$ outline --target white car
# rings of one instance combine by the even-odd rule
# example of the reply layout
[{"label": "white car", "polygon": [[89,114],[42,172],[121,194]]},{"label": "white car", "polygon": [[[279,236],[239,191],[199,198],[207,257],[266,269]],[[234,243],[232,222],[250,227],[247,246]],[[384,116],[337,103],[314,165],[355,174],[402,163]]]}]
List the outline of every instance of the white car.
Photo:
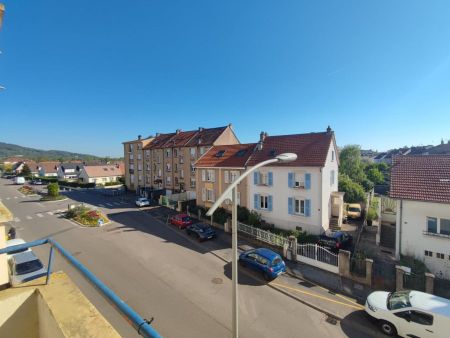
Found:
[{"label": "white car", "polygon": [[[23,240],[24,239],[18,238],[14,239],[11,239],[6,241],[6,246],[7,248],[13,246],[27,243]],[[31,251],[30,247],[25,249],[18,250],[8,253],[7,255],[7,259],[10,260],[14,255],[22,252]]]},{"label": "white car", "polygon": [[47,270],[40,260],[36,257],[32,251],[27,251],[15,254],[8,262],[10,275],[10,283],[12,286],[16,286],[43,276],[47,275]]},{"label": "white car", "polygon": [[381,329],[386,335],[393,336],[397,334],[402,337],[449,337],[450,327],[450,300],[426,293],[418,291],[400,291],[391,293],[382,291],[377,291],[370,294],[367,298],[365,305],[365,311],[379,323]]},{"label": "white car", "polygon": [[149,206],[150,205],[150,201],[146,198],[138,198],[135,202],[135,204],[139,207]]}]

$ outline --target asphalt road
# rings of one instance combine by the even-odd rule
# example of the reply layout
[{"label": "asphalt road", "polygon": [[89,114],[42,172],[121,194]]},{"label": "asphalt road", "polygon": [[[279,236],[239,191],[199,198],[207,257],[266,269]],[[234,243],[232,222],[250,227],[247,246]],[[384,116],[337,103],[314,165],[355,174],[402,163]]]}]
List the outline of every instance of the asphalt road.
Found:
[{"label": "asphalt road", "polygon": [[[211,244],[220,251],[220,239],[215,243],[198,243],[173,227],[167,226],[146,212],[139,210],[121,197],[107,197],[88,192],[71,192],[67,194],[70,200],[58,202],[39,202],[37,197],[23,197],[9,180],[0,179],[0,198],[15,216],[13,224],[17,230],[17,236],[29,241],[51,236],[61,244],[144,318],[153,318],[152,324],[164,337],[231,337],[231,291],[230,266],[211,251]],[[363,317],[360,311],[354,311],[342,322],[327,321],[327,316],[268,286],[257,278],[241,273],[239,289],[240,325],[240,337],[381,337],[376,328]],[[138,337],[136,333],[90,284],[60,257],[56,254],[55,269],[65,271],[91,301],[124,337]],[[100,228],[83,228],[61,217],[58,213],[75,201],[89,203],[102,209],[113,222]],[[47,261],[48,248],[40,247],[33,249],[43,261]]]}]

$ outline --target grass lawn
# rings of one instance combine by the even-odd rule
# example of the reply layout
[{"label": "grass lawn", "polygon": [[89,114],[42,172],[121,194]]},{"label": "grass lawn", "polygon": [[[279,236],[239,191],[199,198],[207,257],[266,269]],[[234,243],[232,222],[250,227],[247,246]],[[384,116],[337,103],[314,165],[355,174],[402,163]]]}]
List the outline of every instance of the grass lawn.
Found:
[{"label": "grass lawn", "polygon": [[45,195],[41,197],[40,201],[55,201],[67,199],[67,197],[63,195],[53,196]]}]

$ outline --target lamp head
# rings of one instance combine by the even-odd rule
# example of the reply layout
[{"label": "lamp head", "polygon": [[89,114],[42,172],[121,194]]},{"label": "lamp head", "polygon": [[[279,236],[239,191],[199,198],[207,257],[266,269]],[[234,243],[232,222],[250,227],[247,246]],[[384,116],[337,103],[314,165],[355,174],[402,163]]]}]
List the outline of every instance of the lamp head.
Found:
[{"label": "lamp head", "polygon": [[294,161],[297,159],[297,154],[293,153],[283,153],[277,156],[276,155],[276,159],[278,159],[278,161],[282,163],[286,163]]}]

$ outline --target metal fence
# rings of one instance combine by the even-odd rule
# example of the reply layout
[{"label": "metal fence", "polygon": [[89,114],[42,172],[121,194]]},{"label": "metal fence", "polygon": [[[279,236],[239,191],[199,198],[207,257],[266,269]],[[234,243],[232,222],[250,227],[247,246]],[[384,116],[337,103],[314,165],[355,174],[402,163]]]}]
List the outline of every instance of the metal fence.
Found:
[{"label": "metal fence", "polygon": [[436,277],[434,281],[434,293],[438,296],[450,299],[450,281],[440,277],[441,276],[436,275]]},{"label": "metal fence", "polygon": [[338,255],[333,253],[324,247],[320,246],[321,245],[306,243],[308,244],[297,245],[297,254],[320,262],[329,264],[334,266],[338,266]]},{"label": "metal fence", "polygon": [[287,238],[283,237],[261,229],[238,222],[238,231],[242,232],[251,236],[260,241],[265,242],[274,246],[276,246],[283,247],[286,242],[288,242]]}]

